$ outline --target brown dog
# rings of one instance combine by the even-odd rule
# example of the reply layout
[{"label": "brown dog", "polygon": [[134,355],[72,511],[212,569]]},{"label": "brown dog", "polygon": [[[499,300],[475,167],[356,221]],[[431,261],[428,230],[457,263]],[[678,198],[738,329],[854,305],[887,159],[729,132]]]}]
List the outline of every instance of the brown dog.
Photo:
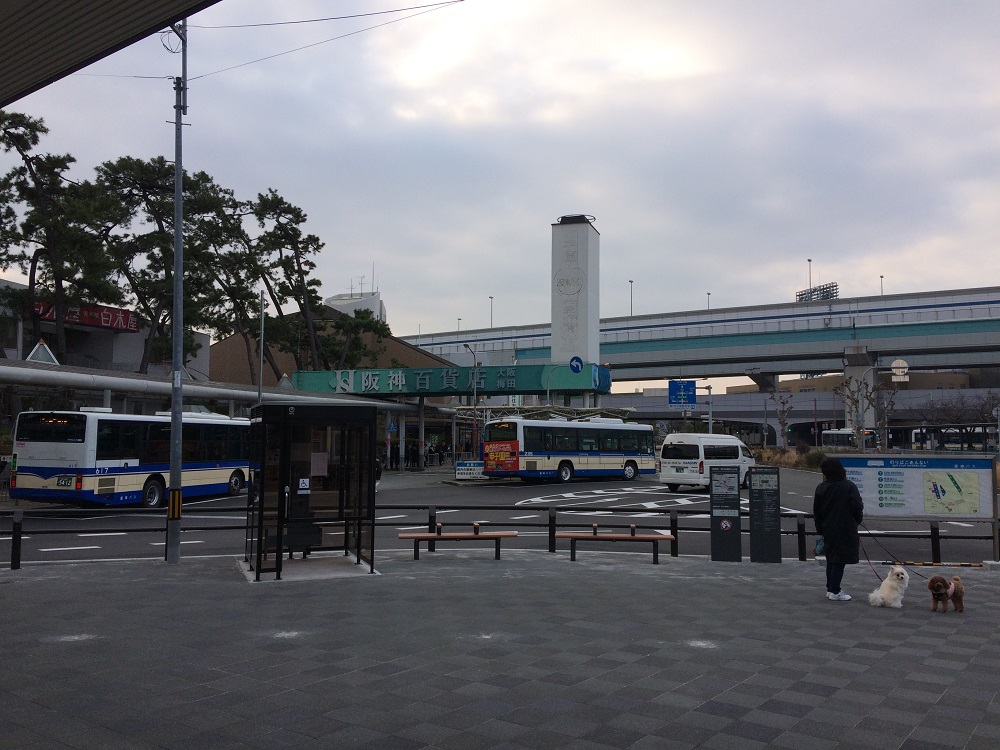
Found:
[{"label": "brown dog", "polygon": [[964,587],[959,577],[955,576],[949,581],[941,575],[935,575],[928,580],[928,588],[932,596],[932,611],[936,612],[940,602],[942,606],[941,612],[946,613],[948,609],[948,601],[950,600],[956,612],[964,612]]}]

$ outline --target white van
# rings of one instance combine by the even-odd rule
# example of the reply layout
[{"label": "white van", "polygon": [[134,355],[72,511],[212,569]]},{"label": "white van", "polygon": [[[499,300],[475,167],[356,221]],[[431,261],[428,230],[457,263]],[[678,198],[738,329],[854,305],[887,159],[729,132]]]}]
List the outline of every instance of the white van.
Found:
[{"label": "white van", "polygon": [[661,483],[666,484],[671,491],[676,491],[681,485],[709,486],[711,466],[739,466],[740,487],[748,486],[748,469],[756,465],[752,451],[740,440],[734,436],[719,434],[678,434],[667,436],[658,453],[657,467]]}]

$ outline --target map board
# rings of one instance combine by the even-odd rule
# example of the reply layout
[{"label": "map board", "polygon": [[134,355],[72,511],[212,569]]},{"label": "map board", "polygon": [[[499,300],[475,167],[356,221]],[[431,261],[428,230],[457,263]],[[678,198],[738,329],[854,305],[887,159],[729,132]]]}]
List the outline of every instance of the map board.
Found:
[{"label": "map board", "polygon": [[935,454],[927,456],[840,456],[848,478],[857,485],[864,501],[864,516],[994,519],[996,515],[994,484],[994,459],[989,457],[969,457]]}]

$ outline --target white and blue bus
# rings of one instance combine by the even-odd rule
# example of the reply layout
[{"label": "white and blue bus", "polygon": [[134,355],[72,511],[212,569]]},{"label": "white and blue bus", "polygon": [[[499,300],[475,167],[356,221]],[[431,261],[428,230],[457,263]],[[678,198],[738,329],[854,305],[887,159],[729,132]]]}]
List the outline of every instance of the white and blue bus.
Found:
[{"label": "white and blue bus", "polygon": [[[168,412],[149,415],[114,414],[108,408],[95,407],[72,411],[32,411],[20,413],[15,421],[9,492],[12,499],[74,504],[139,505],[153,508],[164,504],[169,483],[171,435],[171,418]],[[213,495],[236,494],[244,488],[249,472],[249,420],[216,415],[184,413],[183,417],[182,452],[182,499]]]},{"label": "white and blue bus", "polygon": [[489,477],[519,477],[523,479],[557,479],[565,483],[574,477],[621,477],[629,481],[641,475],[655,475],[654,436],[652,425],[626,423],[620,419],[596,418],[575,421],[510,418],[489,421],[484,427],[484,474]]}]

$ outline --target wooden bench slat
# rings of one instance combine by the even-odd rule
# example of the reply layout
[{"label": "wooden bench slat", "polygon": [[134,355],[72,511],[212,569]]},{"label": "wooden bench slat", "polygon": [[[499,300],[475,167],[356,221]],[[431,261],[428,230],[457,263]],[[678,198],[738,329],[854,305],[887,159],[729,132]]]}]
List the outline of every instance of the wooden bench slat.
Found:
[{"label": "wooden bench slat", "polygon": [[419,546],[421,541],[428,542],[428,549],[432,550],[431,544],[440,541],[464,541],[489,540],[495,544],[495,559],[500,559],[501,539],[516,537],[517,531],[480,531],[480,525],[476,523],[472,532],[442,532],[442,524],[438,523],[436,532],[400,532],[397,537],[402,540],[414,540],[414,560],[419,560]]},{"label": "wooden bench slat", "polygon": [[636,525],[632,525],[628,534],[615,532],[599,533],[597,524],[593,524],[591,532],[555,532],[555,538],[570,539],[570,561],[576,561],[576,545],[578,541],[628,542],[626,541],[651,543],[653,547],[653,563],[658,565],[659,541],[671,541],[675,538],[669,534],[636,534]]}]

